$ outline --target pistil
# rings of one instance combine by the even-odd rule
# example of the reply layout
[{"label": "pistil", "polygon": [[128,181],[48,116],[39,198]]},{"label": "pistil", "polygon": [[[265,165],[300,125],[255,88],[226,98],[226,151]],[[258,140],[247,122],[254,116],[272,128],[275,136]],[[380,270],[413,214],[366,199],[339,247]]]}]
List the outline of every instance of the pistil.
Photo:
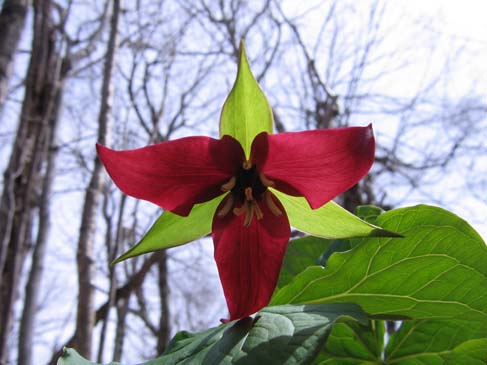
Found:
[{"label": "pistil", "polygon": [[245,196],[247,201],[251,201],[253,200],[253,196],[252,189],[251,187],[249,187],[245,188],[245,192],[244,190]]},{"label": "pistil", "polygon": [[268,188],[276,186],[274,182],[266,177],[263,173],[259,173],[256,168],[250,160],[247,160],[242,163],[241,169],[225,183],[221,187],[222,192],[229,192],[229,196],[226,199],[223,205],[217,213],[218,217],[225,217],[231,210],[235,216],[239,216],[245,213],[244,223],[245,228],[249,226],[254,216],[257,220],[261,220],[264,216],[260,204],[263,200],[273,215],[282,216],[282,211],[276,204],[273,199],[272,195]]},{"label": "pistil", "polygon": [[253,217],[254,213],[254,206],[253,202],[246,202],[245,204],[246,210],[246,214],[244,222],[244,226],[247,227],[249,226]]}]

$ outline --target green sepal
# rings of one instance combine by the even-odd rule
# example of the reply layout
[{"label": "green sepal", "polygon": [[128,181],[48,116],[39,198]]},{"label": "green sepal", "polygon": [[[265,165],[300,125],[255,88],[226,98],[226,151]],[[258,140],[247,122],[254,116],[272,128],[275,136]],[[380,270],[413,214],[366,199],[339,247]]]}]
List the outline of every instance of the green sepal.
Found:
[{"label": "green sepal", "polygon": [[225,102],[221,113],[220,122],[220,137],[228,135],[239,141],[248,159],[250,156],[251,145],[255,136],[263,132],[273,133],[273,117],[272,110],[265,96],[254,77],[251,71],[247,58],[243,41],[240,42],[240,55],[237,76],[234,85]]},{"label": "green sepal", "polygon": [[195,205],[188,216],[184,217],[165,211],[152,226],[146,234],[138,243],[125,253],[113,261],[112,265],[120,262],[126,259],[146,253],[182,245],[197,239],[211,232],[213,214],[225,195],[222,195],[212,200],[204,203]]},{"label": "green sepal", "polygon": [[314,236],[330,239],[338,239],[358,237],[401,237],[401,235],[381,228],[371,224],[359,218],[332,201],[315,210],[312,210],[305,198],[299,197],[294,197],[272,189],[273,193],[278,197],[285,209],[291,226],[301,231]]}]

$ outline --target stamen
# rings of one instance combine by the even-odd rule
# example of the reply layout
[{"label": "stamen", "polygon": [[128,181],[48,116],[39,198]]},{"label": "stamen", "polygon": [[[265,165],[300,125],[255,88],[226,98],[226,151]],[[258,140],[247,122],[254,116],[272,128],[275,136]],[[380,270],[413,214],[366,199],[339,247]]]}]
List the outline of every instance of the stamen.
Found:
[{"label": "stamen", "polygon": [[233,206],[234,202],[234,198],[232,194],[229,194],[223,206],[218,213],[217,212],[218,217],[222,217],[226,216]]},{"label": "stamen", "polygon": [[269,179],[262,173],[261,174],[260,172],[259,177],[262,183],[265,187],[273,187],[275,185],[274,181],[273,181]]},{"label": "stamen", "polygon": [[282,214],[282,212],[273,200],[272,195],[269,191],[266,191],[265,194],[265,200],[267,205],[273,214],[277,216],[281,216]]},{"label": "stamen", "polygon": [[252,168],[252,162],[248,160],[244,161],[242,166],[244,170],[248,170]]},{"label": "stamen", "polygon": [[236,183],[236,178],[234,175],[230,180],[221,186],[221,190],[225,192],[232,190],[235,187]]},{"label": "stamen", "polygon": [[246,212],[246,208],[247,202],[246,202],[239,207],[235,207],[233,210],[233,213],[237,216],[239,216],[245,212]]},{"label": "stamen", "polygon": [[262,211],[260,207],[256,201],[253,205],[255,210],[255,215],[257,219],[257,220],[261,220],[263,217],[264,216]]},{"label": "stamen", "polygon": [[254,204],[248,202],[245,204],[246,210],[246,214],[244,222],[244,226],[247,227],[250,225],[253,216],[254,210]]},{"label": "stamen", "polygon": [[247,189],[246,187],[244,191],[246,199],[246,200],[250,201],[253,200],[252,188],[251,187],[247,187]]}]

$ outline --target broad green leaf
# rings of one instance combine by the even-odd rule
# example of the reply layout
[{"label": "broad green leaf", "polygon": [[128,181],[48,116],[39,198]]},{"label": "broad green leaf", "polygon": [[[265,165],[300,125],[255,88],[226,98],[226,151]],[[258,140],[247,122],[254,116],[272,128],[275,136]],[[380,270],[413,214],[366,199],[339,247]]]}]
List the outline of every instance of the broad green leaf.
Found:
[{"label": "broad green leaf", "polygon": [[471,322],[459,320],[418,320],[416,321],[404,321],[399,331],[391,336],[386,347],[385,356],[388,362],[401,364],[406,359],[411,362],[414,358],[420,361],[426,353],[432,355],[450,352],[463,343],[470,340],[479,339],[485,335],[485,329],[480,328]]},{"label": "broad green leaf", "polygon": [[[364,205],[362,206],[358,206],[355,211],[355,215],[362,219],[371,224],[376,224],[378,218],[381,214],[385,212],[384,210],[379,207],[371,205]],[[348,249],[354,248],[361,243],[361,238],[352,238],[348,239],[346,243],[344,242],[341,243],[341,246],[344,247],[348,246]],[[339,251],[346,251],[343,249]]]},{"label": "broad green leaf", "polygon": [[351,243],[352,239],[342,239],[338,240],[333,240],[326,251],[323,254],[320,258],[318,265],[325,266],[330,256],[336,252],[343,252],[351,249],[352,248]]},{"label": "broad green leaf", "polygon": [[240,142],[248,159],[250,156],[250,151],[252,142],[255,136],[262,132],[266,132],[270,134],[273,132],[273,117],[272,110],[265,96],[251,72],[245,51],[243,40],[240,45],[240,56],[238,70],[236,80],[233,87],[224,104],[220,119],[220,137],[227,135],[231,136]]},{"label": "broad green leaf", "polygon": [[397,237],[398,235],[373,225],[362,220],[332,201],[317,209],[312,210],[305,198],[299,197],[293,197],[273,189],[271,190],[278,198],[283,205],[288,216],[291,226],[301,231],[314,236],[332,239],[375,236],[380,237]]},{"label": "broad green leaf", "polygon": [[[85,359],[80,355],[73,349],[69,348],[64,348],[62,356],[58,359],[57,364],[58,365],[98,365]],[[110,363],[105,365],[119,365],[119,363],[113,362]]]},{"label": "broad green leaf", "polygon": [[316,237],[309,236],[290,241],[286,250],[278,281],[277,288],[280,288],[287,284],[298,274],[304,270],[309,266],[318,265],[321,257],[328,248],[331,242],[332,241]]},{"label": "broad green leaf", "polygon": [[208,202],[195,205],[188,216],[184,217],[165,211],[153,225],[139,243],[138,243],[125,253],[116,259],[113,264],[120,262],[126,259],[146,253],[177,246],[190,242],[203,236],[211,232],[212,220],[213,216],[218,205],[224,197],[224,194]]},{"label": "broad green leaf", "polygon": [[[329,305],[280,306],[269,308],[265,308],[258,313],[255,318],[248,317],[238,321],[231,322],[197,334],[182,333],[177,335],[163,355],[157,359],[144,363],[144,365],[194,365],[237,364],[243,365],[254,364],[279,365],[310,364],[314,359],[324,344],[334,322],[339,319],[344,317],[366,320],[363,312],[358,306],[347,304],[333,304]],[[76,362],[77,357],[67,357],[60,365],[88,365],[92,363]]]},{"label": "broad green leaf", "polygon": [[327,267],[310,267],[298,276],[288,285],[280,289],[273,297],[270,304],[275,305],[290,303],[311,304],[337,302],[350,302],[357,303],[368,313],[378,317],[391,319],[404,317],[418,319],[461,318],[468,321],[487,323],[487,247],[479,235],[463,220],[451,213],[440,208],[422,205],[410,208],[403,208],[387,212],[379,216],[377,223],[384,228],[403,234],[404,238],[399,239],[383,238],[365,238],[360,245],[349,251],[332,255],[327,262]]},{"label": "broad green leaf", "polygon": [[370,365],[375,364],[379,365],[383,364],[382,355],[384,340],[385,329],[384,322],[380,321],[369,321],[366,325],[355,321],[335,323],[324,347],[313,364],[320,365]]},{"label": "broad green leaf", "polygon": [[343,315],[364,320],[363,312],[356,306],[347,304],[342,307],[328,306],[283,306],[264,309],[258,313],[259,318],[252,326],[252,319],[248,318],[214,329],[218,332],[206,332],[203,337],[198,335],[185,340],[178,346],[172,345],[164,355],[165,364],[180,364],[182,360],[191,357],[191,364],[283,364],[309,364],[314,358],[324,343],[334,321]]},{"label": "broad green leaf", "polygon": [[361,205],[363,206],[358,206],[355,211],[355,215],[356,215],[360,218],[374,225],[376,221],[379,216],[385,212],[382,208],[372,205]]},{"label": "broad green leaf", "polygon": [[439,352],[429,351],[423,353],[419,353],[394,359],[386,360],[385,364],[390,365],[422,365],[426,364],[431,365],[487,365],[487,339],[481,339],[469,340],[451,349]]}]

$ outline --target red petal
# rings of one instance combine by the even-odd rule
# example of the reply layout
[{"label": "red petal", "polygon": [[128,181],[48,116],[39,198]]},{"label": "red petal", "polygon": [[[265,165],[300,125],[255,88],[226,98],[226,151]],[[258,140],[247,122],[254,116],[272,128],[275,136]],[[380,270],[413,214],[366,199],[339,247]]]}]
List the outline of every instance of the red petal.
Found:
[{"label": "red petal", "polygon": [[257,136],[253,142],[251,155],[259,170],[264,173],[267,178],[275,182],[275,188],[290,195],[305,197],[313,209],[318,208],[356,184],[370,169],[374,160],[375,148],[375,142],[371,125],[364,127],[355,127],[336,129],[319,130],[269,135],[264,133]]},{"label": "red petal", "polygon": [[[275,202],[282,212],[282,216],[276,216],[271,212],[263,201],[259,204],[263,213],[263,217],[260,221],[254,217],[248,227],[244,226],[245,213],[236,217],[231,211],[225,217],[219,217],[216,213],[213,219],[213,237],[215,248],[214,254],[227,303],[230,313],[230,320],[242,318],[254,313],[268,304],[275,288],[290,235],[290,229],[288,219],[280,202],[273,196]],[[223,201],[217,211],[221,208],[225,201]]]},{"label": "red petal", "polygon": [[228,181],[236,172],[244,160],[244,153],[239,143],[233,138],[226,136],[219,140],[207,137],[189,137],[153,145],[138,149],[125,151],[115,151],[97,144],[98,155],[116,185],[125,193],[134,197],[152,202],[165,209],[181,215],[188,215],[194,204],[210,200],[221,194],[221,185]]}]

